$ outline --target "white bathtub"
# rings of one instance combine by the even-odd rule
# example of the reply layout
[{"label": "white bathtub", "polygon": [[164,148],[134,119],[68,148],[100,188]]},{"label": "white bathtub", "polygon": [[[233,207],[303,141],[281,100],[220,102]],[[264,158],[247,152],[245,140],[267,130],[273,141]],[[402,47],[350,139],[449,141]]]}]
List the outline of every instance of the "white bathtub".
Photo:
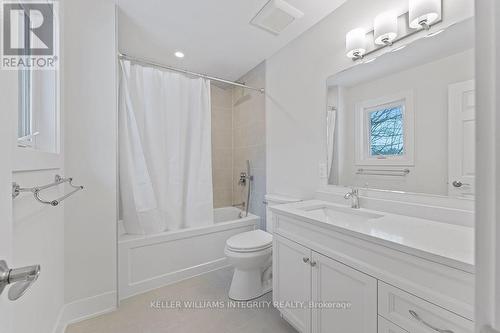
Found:
[{"label": "white bathtub", "polygon": [[119,278],[119,298],[124,299],[137,294],[204,273],[227,266],[224,250],[226,240],[233,235],[258,228],[260,220],[258,216],[250,214],[245,218],[238,218],[240,210],[236,208],[228,207],[215,209],[214,214],[215,224],[203,227],[186,229],[146,236],[128,235],[123,233],[123,229],[119,226],[118,258]]}]

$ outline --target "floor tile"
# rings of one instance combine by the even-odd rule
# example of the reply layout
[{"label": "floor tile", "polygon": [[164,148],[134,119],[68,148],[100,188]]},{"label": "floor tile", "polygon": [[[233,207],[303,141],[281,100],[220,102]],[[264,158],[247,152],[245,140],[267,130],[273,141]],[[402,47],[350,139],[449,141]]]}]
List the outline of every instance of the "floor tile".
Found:
[{"label": "floor tile", "polygon": [[[212,333],[232,333],[236,332],[247,333],[297,333],[290,325],[280,317],[279,312],[271,306],[273,294],[269,293],[254,301],[260,302],[260,307],[249,307],[244,303],[231,302],[227,295],[232,277],[232,269],[222,269],[189,279],[130,298],[121,302],[120,307],[117,311],[71,325],[67,328],[66,333],[188,333],[196,332]],[[178,301],[181,307],[174,306],[173,301]]]}]

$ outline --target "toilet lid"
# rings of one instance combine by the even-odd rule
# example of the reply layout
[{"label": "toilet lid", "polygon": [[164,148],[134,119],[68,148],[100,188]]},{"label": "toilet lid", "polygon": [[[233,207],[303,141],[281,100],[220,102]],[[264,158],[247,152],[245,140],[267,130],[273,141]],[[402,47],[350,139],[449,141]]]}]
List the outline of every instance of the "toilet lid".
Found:
[{"label": "toilet lid", "polygon": [[253,231],[241,233],[231,237],[227,240],[226,244],[229,249],[237,251],[246,252],[255,251],[271,247],[272,245],[272,234],[268,233],[261,230],[255,230]]}]

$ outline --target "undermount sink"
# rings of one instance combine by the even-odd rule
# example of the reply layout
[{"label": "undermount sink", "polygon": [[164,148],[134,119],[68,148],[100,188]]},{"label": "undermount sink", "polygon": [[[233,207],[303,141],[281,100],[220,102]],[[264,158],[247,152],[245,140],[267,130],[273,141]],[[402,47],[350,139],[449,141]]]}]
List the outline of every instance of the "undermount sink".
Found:
[{"label": "undermount sink", "polygon": [[383,217],[383,215],[345,207],[341,207],[326,205],[319,206],[314,206],[307,207],[302,207],[299,209],[307,212],[307,215],[325,222],[328,223],[361,223],[366,222],[370,220],[377,219]]}]

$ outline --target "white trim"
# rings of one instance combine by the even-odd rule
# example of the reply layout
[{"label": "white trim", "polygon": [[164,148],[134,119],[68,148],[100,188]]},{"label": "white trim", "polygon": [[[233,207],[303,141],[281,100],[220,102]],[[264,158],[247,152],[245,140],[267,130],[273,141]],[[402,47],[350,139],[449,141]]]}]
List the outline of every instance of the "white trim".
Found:
[{"label": "white trim", "polygon": [[27,171],[44,170],[58,169],[62,168],[63,162],[63,158],[62,154],[58,153],[52,153],[40,151],[29,147],[23,148],[17,146],[14,150],[13,166],[12,171],[15,172]]},{"label": "white trim", "polygon": [[499,190],[500,186],[500,116],[500,61],[498,57],[500,53],[500,1],[494,0],[480,0],[475,2],[475,11],[477,16],[475,21],[476,29],[476,140],[476,229],[476,287],[475,314],[476,332],[487,331],[486,326],[498,330],[500,326],[500,198]]},{"label": "white trim", "polygon": [[[355,165],[372,165],[395,166],[414,166],[414,108],[413,91],[409,90],[378,98],[355,103]],[[404,109],[403,113],[404,135],[404,155],[400,156],[389,157],[385,159],[369,158],[367,151],[367,144],[369,141],[366,113],[373,111],[378,107],[395,104],[400,104],[403,100]]]},{"label": "white trim", "polygon": [[115,290],[98,295],[78,300],[64,305],[60,312],[58,320],[53,331],[55,333],[64,333],[68,325],[113,311],[117,309],[117,294]]},{"label": "white trim", "polygon": [[[133,283],[127,281],[126,285],[122,283],[119,296],[119,301],[156,289],[182,281],[214,271],[229,267],[228,263],[226,258],[220,258],[213,261],[202,264],[177,271],[165,274],[137,282]],[[126,278],[122,278],[123,281]]]}]

